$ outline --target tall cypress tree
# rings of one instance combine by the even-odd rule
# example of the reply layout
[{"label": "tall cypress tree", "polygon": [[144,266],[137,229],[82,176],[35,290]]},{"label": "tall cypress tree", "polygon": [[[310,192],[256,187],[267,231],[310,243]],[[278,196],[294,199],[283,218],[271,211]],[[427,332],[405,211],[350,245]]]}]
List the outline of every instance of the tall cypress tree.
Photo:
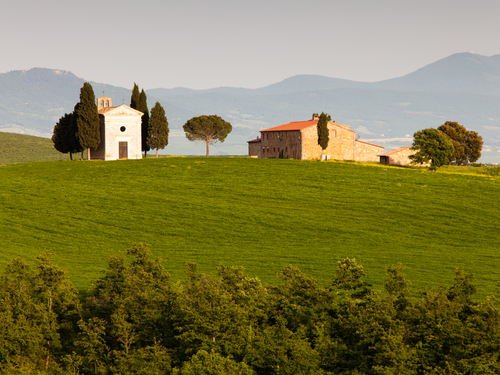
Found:
[{"label": "tall cypress tree", "polygon": [[77,133],[80,143],[83,148],[87,148],[88,152],[88,160],[92,159],[91,158],[90,148],[97,149],[100,143],[100,122],[94,93],[91,84],[86,81],[80,91],[80,101],[76,113],[76,121],[78,129],[78,133]]},{"label": "tall cypress tree", "polygon": [[83,148],[80,143],[79,137],[78,136],[77,113],[80,103],[76,103],[74,107],[74,111],[72,112],[70,120],[70,128],[69,141],[71,150],[70,153],[70,158],[72,161],[72,153],[80,152],[81,154],[80,160],[83,160]]},{"label": "tall cypress tree", "polygon": [[148,144],[149,124],[149,112],[147,102],[147,97],[143,89],[140,94],[139,105],[137,110],[143,112],[142,121],[142,149],[145,153],[145,157],[147,157],[147,153],[150,149]]},{"label": "tall cypress tree", "polygon": [[329,139],[328,122],[331,121],[331,116],[322,112],[320,116],[319,114],[319,119],[317,124],[318,142],[318,143],[321,147],[321,153],[320,160],[322,160],[323,155],[323,151],[328,147]]},{"label": "tall cypress tree", "polygon": [[151,112],[151,116],[149,120],[148,145],[151,149],[156,149],[156,158],[158,158],[158,149],[164,149],[168,144],[168,137],[169,133],[168,122],[163,107],[157,101]]},{"label": "tall cypress tree", "polygon": [[132,91],[131,100],[130,108],[131,106],[131,108],[139,110],[140,96],[139,89],[138,85],[134,82],[134,87]]}]

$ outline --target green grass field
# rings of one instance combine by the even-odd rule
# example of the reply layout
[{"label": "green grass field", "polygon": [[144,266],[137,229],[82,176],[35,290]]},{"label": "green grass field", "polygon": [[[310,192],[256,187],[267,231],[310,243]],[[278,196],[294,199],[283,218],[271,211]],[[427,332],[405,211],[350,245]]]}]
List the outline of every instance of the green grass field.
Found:
[{"label": "green grass field", "polygon": [[59,265],[68,270],[75,285],[85,291],[106,265],[108,256],[122,252],[134,242],[147,242],[175,279],[183,278],[185,261],[198,262],[202,272],[212,273],[219,264],[244,265],[249,275],[259,277],[265,282],[277,282],[276,273],[285,265],[292,264],[325,284],[332,278],[338,259],[353,257],[366,268],[369,283],[382,287],[386,266],[400,262],[407,266],[407,274],[415,288],[451,283],[454,267],[475,274],[480,297],[495,292],[496,283],[500,280],[500,217],[499,212],[500,180],[497,169],[475,170],[446,168],[438,172],[415,168],[390,167],[372,164],[241,158],[190,158],[172,157],[132,161],[78,161],[40,162],[0,166],[0,263],[2,267],[14,257],[21,256],[29,259],[46,249],[54,250]]}]

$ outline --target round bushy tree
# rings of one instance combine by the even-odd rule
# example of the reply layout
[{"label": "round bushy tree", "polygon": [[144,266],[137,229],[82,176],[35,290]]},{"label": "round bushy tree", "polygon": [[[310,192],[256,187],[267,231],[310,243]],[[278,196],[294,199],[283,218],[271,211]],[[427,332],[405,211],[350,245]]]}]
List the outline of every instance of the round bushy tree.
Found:
[{"label": "round bushy tree", "polygon": [[454,147],[454,153],[450,161],[455,161],[456,165],[466,165],[470,162],[476,162],[481,156],[481,152],[483,144],[482,137],[478,135],[478,133],[473,131],[469,131],[463,126],[456,122],[448,121],[438,127],[438,130],[442,132],[448,136],[452,142]]},{"label": "round bushy tree", "polygon": [[53,132],[51,139],[54,144],[55,149],[62,153],[66,153],[71,152],[70,133],[71,135],[71,114],[66,114],[62,117],[61,117],[54,127]]},{"label": "round bushy tree", "polygon": [[428,128],[414,133],[414,140],[411,149],[417,151],[414,155],[410,155],[410,158],[414,164],[419,164],[431,162],[431,169],[435,169],[448,163],[453,154],[454,150],[452,142],[445,134],[438,130],[433,128]]}]

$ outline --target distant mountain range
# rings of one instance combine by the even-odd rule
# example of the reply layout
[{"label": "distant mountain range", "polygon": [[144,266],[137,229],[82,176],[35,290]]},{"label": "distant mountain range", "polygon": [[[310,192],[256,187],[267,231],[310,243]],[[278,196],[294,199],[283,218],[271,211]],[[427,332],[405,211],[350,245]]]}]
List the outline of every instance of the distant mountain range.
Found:
[{"label": "distant mountain range", "polygon": [[[224,143],[213,147],[212,154],[247,154],[247,141],[258,136],[259,130],[288,122],[307,119],[315,112],[327,112],[338,122],[350,125],[365,140],[392,148],[411,144],[413,133],[420,129],[439,126],[446,121],[456,121],[483,136],[485,143],[482,162],[500,162],[500,55],[488,57],[469,53],[458,53],[433,63],[405,76],[373,83],[361,82],[311,75],[298,75],[259,89],[251,89],[224,87],[205,90],[194,90],[183,88],[146,90],[150,109],[158,100],[165,109],[171,130],[169,144],[163,152],[169,154],[203,154],[203,146],[186,140],[181,126],[191,117],[206,114],[217,114],[233,124],[233,130]],[[79,90],[85,80],[69,72],[49,69],[36,68],[26,71],[16,71],[0,74],[0,131],[17,132],[50,137],[54,125],[64,113],[71,112],[79,97]],[[91,82],[97,98],[103,94],[113,97],[113,105],[130,104],[131,89]]]}]

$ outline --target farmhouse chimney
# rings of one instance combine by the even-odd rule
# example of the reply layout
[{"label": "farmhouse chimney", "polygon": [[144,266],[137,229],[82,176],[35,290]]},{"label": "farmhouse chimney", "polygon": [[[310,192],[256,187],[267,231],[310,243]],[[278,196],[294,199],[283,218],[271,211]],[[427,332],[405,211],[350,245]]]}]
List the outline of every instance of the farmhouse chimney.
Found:
[{"label": "farmhouse chimney", "polygon": [[319,120],[319,118],[318,114],[313,114],[312,120]]}]

